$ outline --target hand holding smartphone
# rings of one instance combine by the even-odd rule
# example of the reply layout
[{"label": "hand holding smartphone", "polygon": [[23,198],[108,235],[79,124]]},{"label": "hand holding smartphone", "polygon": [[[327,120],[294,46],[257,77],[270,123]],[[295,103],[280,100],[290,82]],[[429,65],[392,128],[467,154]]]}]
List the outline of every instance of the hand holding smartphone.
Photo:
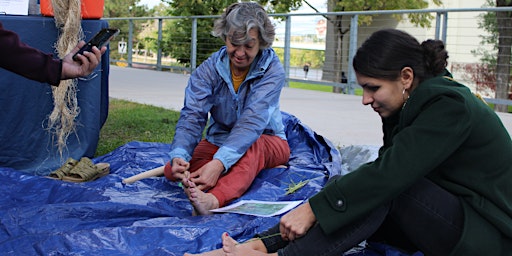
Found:
[{"label": "hand holding smartphone", "polygon": [[90,40],[75,54],[73,56],[73,60],[77,61],[81,61],[77,58],[77,54],[83,54],[84,51],[92,52],[92,47],[95,46],[99,49],[108,44],[110,40],[119,34],[120,30],[115,28],[105,28],[101,30]]}]

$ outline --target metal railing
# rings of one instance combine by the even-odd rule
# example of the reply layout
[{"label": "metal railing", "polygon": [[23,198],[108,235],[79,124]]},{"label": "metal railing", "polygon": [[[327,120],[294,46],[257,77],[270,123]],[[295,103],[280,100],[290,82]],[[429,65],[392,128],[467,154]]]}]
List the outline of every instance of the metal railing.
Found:
[{"label": "metal railing", "polygon": [[[491,92],[479,91],[478,83],[471,79],[466,70],[459,68],[468,65],[477,65],[481,64],[480,56],[477,52],[482,49],[492,52],[495,46],[483,43],[481,36],[489,33],[479,27],[478,22],[483,14],[491,12],[512,11],[512,7],[501,7],[499,8],[476,8],[434,9],[344,12],[276,14],[269,15],[276,20],[276,40],[273,47],[277,49],[282,49],[282,61],[285,69],[287,82],[303,82],[306,78],[308,83],[317,84],[342,88],[343,92],[353,94],[354,89],[358,87],[351,65],[351,60],[361,42],[374,31],[384,28],[396,28],[404,30],[416,37],[420,42],[431,38],[443,40],[450,56],[449,61],[449,68],[456,78],[469,86],[474,91],[482,94],[489,103],[512,105],[512,100],[495,99]],[[205,56],[198,56],[197,41],[208,42],[215,39],[211,37],[198,37],[197,21],[207,19],[212,21],[220,16],[214,15],[205,16],[137,17],[103,18],[109,22],[120,21],[128,21],[127,51],[125,60],[111,57],[111,62],[120,63],[133,67],[139,67],[190,73],[194,71],[199,64],[198,60]],[[134,26],[144,24],[147,30],[157,31],[145,38],[153,38],[157,45],[161,45],[164,36],[165,26],[184,19],[191,22],[191,29],[190,34],[181,38],[173,38],[172,43],[177,45],[186,43],[190,44],[189,65],[184,65],[170,56],[166,56],[160,46],[150,58],[147,51],[143,51],[146,61],[141,61],[141,56],[134,47],[134,42],[138,42],[134,35]],[[326,21],[330,17],[340,17],[346,33],[343,38],[342,45],[342,64],[335,63],[332,54],[326,50],[333,50],[332,45],[338,43],[335,38],[331,38],[332,32],[320,36],[315,28],[322,20]],[[311,67],[306,77],[302,71],[302,65],[297,65],[297,51],[302,50],[301,55],[308,48],[313,51],[323,51],[324,56],[322,60]],[[409,14],[430,14],[433,18],[431,27],[418,27],[406,16]],[[373,21],[370,25],[360,25],[358,21],[360,17],[372,15]],[[341,71],[346,74],[346,82],[334,78],[333,74]],[[115,42],[111,46],[111,53],[117,51],[117,46]],[[333,29],[332,25],[326,22],[328,31]],[[309,61],[307,57],[303,57],[303,62]],[[396,15],[401,16],[401,20],[396,19]]]}]

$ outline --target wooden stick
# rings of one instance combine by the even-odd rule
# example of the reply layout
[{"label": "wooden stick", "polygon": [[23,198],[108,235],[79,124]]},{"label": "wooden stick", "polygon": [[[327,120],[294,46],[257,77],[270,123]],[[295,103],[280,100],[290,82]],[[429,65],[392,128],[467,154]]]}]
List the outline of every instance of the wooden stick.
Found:
[{"label": "wooden stick", "polygon": [[161,166],[138,174],[122,180],[122,183],[126,184],[130,184],[135,182],[136,181],[147,178],[160,176],[164,174],[164,167],[166,166]]}]

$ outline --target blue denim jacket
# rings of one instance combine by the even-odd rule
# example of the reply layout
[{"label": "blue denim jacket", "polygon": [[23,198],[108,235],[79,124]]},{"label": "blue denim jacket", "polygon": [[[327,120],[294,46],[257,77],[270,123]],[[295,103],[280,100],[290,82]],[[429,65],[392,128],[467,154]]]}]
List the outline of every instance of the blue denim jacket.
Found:
[{"label": "blue denim jacket", "polygon": [[184,104],[176,128],[174,139],[171,146],[170,159],[178,157],[189,161],[194,149],[201,139],[203,131],[209,118],[206,134],[206,139],[220,148],[213,157],[222,162],[226,171],[238,161],[250,146],[263,134],[274,135],[286,140],[279,103],[280,94],[285,82],[285,76],[283,67],[274,51],[270,48],[261,50],[253,62],[247,75],[236,94],[233,88],[227,52],[225,45],[201,64],[192,74],[186,87]]}]

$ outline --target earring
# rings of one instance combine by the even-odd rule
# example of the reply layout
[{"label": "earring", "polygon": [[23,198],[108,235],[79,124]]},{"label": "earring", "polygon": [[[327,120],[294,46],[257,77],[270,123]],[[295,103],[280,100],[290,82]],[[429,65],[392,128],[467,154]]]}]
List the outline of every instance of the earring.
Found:
[{"label": "earring", "polygon": [[405,96],[406,89],[404,87],[402,94],[403,99],[404,103],[403,104],[402,109],[404,108],[408,100],[410,95],[407,95],[407,99]]}]

